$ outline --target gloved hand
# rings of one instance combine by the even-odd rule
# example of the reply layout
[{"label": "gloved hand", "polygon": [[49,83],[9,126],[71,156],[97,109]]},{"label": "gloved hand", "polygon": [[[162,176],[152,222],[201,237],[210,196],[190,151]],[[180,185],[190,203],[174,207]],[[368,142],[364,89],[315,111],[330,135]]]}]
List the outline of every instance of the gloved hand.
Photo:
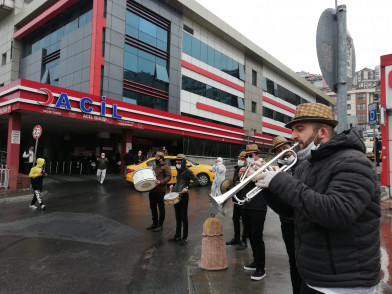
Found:
[{"label": "gloved hand", "polygon": [[274,176],[280,172],[278,171],[266,171],[264,172],[263,172],[259,175],[254,178],[254,179],[256,186],[260,187],[261,188],[268,188],[269,185]]}]

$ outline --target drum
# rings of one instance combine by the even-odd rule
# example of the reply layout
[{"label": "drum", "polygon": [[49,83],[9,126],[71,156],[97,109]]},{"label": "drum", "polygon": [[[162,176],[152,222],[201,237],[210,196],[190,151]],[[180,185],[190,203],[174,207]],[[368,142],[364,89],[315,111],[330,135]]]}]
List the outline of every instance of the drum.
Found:
[{"label": "drum", "polygon": [[149,191],[156,187],[156,177],[154,172],[151,168],[147,167],[145,167],[139,169],[133,173],[133,176],[134,186],[137,191],[142,192]]},{"label": "drum", "polygon": [[170,192],[164,196],[164,200],[166,204],[171,205],[172,205],[176,204],[181,200],[180,193],[176,192]]}]

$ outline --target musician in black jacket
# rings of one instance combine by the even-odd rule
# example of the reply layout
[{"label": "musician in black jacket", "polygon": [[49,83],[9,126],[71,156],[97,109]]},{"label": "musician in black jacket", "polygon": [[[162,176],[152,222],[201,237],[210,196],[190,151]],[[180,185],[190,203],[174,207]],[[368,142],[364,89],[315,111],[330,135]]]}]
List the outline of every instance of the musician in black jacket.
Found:
[{"label": "musician in black jacket", "polygon": [[[173,238],[169,239],[169,242],[178,242],[179,240],[181,246],[187,245],[188,229],[188,216],[187,214],[189,198],[188,190],[191,187],[197,186],[199,183],[198,179],[188,167],[187,169],[185,155],[183,154],[178,154],[176,158],[176,167],[177,171],[176,184],[170,186],[170,191],[181,193],[180,197],[180,201],[174,205],[176,220],[176,232]],[[181,237],[181,228],[183,229],[182,238]],[[191,183],[190,181],[194,181]]]},{"label": "musician in black jacket", "polygon": [[[286,248],[289,259],[291,281],[294,294],[299,294],[300,292],[302,280],[300,276],[296,265],[295,252],[295,247],[294,243],[295,239],[294,234],[294,230],[293,211],[290,209],[289,213],[283,214],[279,214],[280,219],[281,223],[281,229],[282,235]],[[278,136],[273,139],[272,144],[272,151],[276,156],[285,150],[289,149],[291,147],[291,143],[288,140],[281,136]],[[283,156],[285,157],[278,160],[278,166],[281,167],[284,165],[289,165],[294,159],[293,155],[289,151]],[[264,198],[270,208],[272,208],[275,212],[274,202],[269,198]],[[276,203],[276,199],[274,199]]]},{"label": "musician in black jacket", "polygon": [[[243,230],[242,239],[240,234],[241,230],[241,225],[240,223],[242,207],[236,203],[238,202],[233,198],[232,199],[234,204],[233,209],[233,214],[232,218],[234,227],[234,238],[226,243],[226,245],[238,245],[236,250],[242,250],[247,248],[247,238],[245,230]],[[239,172],[242,167],[246,166],[246,152],[242,151],[238,157],[238,164],[235,168],[233,178],[233,184],[236,185],[240,181],[240,177]],[[242,191],[239,191],[236,195],[237,198],[242,199]]]}]

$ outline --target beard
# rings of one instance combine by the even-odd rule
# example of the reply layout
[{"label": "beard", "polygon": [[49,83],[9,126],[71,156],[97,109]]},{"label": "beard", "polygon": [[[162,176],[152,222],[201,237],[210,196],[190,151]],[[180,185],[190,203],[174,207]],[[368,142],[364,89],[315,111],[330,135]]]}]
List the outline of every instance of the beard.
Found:
[{"label": "beard", "polygon": [[311,144],[314,140],[314,144],[317,145],[321,143],[321,139],[317,136],[318,132],[319,131],[314,131],[311,136],[305,141],[298,139],[295,140],[296,143],[299,143],[299,147],[298,150],[302,150],[309,146],[309,144]]}]

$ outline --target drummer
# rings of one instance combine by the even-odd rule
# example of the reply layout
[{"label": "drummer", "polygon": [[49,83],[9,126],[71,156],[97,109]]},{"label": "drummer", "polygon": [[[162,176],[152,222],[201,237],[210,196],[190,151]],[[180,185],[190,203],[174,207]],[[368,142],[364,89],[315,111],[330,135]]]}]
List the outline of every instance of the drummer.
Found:
[{"label": "drummer", "polygon": [[[151,226],[147,227],[147,230],[152,230],[155,232],[161,231],[165,217],[164,195],[165,195],[167,184],[171,178],[171,168],[167,163],[164,157],[164,153],[158,150],[155,155],[155,165],[153,166],[153,170],[156,176],[156,182],[157,186],[149,192],[150,210],[151,208],[152,218],[153,222]],[[159,216],[158,214],[157,205],[159,209]]]},{"label": "drummer", "polygon": [[[180,193],[181,200],[174,205],[176,220],[176,232],[172,239],[167,240],[170,242],[180,242],[180,245],[183,246],[187,244],[188,230],[188,217],[187,212],[188,208],[189,196],[188,192],[190,187],[198,186],[199,182],[198,179],[188,167],[187,169],[185,155],[183,154],[178,154],[176,158],[176,168],[177,172],[176,183],[173,188],[172,184],[170,187],[171,192],[176,192]],[[183,229],[182,238],[181,237],[181,228]],[[191,183],[190,181],[194,181]]]}]

